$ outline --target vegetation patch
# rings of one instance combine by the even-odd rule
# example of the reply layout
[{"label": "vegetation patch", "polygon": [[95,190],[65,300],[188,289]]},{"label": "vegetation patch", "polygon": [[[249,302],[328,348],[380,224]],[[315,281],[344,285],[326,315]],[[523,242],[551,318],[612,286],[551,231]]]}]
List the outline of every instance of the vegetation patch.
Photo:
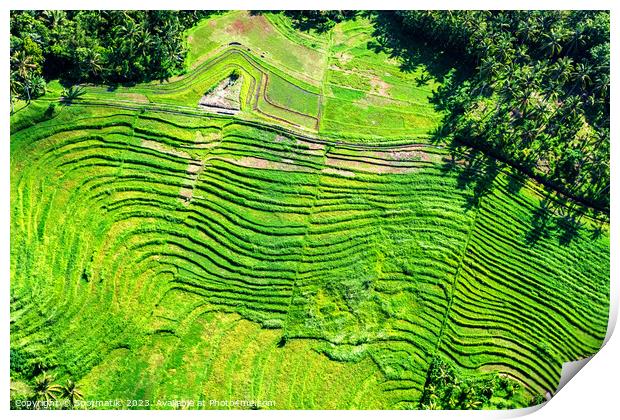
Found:
[{"label": "vegetation patch", "polygon": [[225,79],[213,88],[208,90],[199,102],[199,106],[204,109],[222,109],[232,111],[238,111],[241,109],[240,102],[240,98],[242,83],[238,72],[234,71],[233,75]]},{"label": "vegetation patch", "polygon": [[[497,87],[504,69],[487,69],[488,54],[467,42],[469,62],[439,52],[425,36],[445,39],[452,50],[465,41],[458,32],[448,36],[442,31],[460,27],[471,36],[478,34],[470,21],[478,14],[454,13],[451,26],[436,12],[291,12],[281,13],[229,12],[206,16],[190,12],[67,12],[55,27],[52,12],[23,12],[11,14],[13,86],[40,75],[59,58],[49,39],[107,21],[122,23],[92,32],[110,61],[118,58],[109,46],[133,46],[122,38],[135,22],[142,37],[162,34],[150,24],[170,25],[189,15],[192,23],[183,26],[189,52],[162,80],[129,78],[143,60],[152,64],[158,47],[138,49],[148,56],[127,67],[126,86],[89,70],[78,80],[47,80],[45,94],[28,96],[34,90],[15,90],[11,126],[11,343],[11,399],[13,408],[82,408],[87,401],[119,399],[123,408],[148,408],[132,401],[223,400],[269,401],[268,409],[511,409],[538,404],[557,390],[563,363],[592,355],[600,348],[607,330],[609,303],[609,217],[579,188],[566,192],[553,187],[578,161],[589,175],[606,164],[605,106],[592,104],[565,117],[582,122],[579,129],[556,135],[557,154],[538,156],[537,170],[528,172],[501,142],[490,146],[486,134],[472,142],[452,141],[470,128],[486,126],[509,117],[519,132],[524,115],[555,113],[565,105],[535,91],[518,107]],[[531,12],[551,25],[584,20],[584,41],[560,41],[561,49],[571,56],[605,30],[605,13]],[[503,27],[527,30],[518,23],[528,15],[499,12],[489,15],[491,32],[501,37]],[[566,82],[562,88],[567,97],[595,91],[594,100],[606,97],[592,86]],[[543,64],[556,68],[563,57],[549,44]],[[584,152],[578,160],[563,161],[567,149]],[[428,28],[424,36],[406,37],[414,26]],[[547,31],[542,27],[525,48],[531,48]],[[483,68],[498,73],[491,78],[481,77]],[[591,48],[578,59],[595,60]],[[454,112],[463,104],[463,119]],[[564,134],[577,133],[566,144]]]}]

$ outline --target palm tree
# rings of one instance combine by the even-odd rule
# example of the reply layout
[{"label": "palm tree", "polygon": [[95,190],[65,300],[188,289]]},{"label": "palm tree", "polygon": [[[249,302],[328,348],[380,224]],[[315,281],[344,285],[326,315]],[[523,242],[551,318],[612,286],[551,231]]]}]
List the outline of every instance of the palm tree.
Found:
[{"label": "palm tree", "polygon": [[579,27],[574,30],[568,42],[568,46],[567,53],[577,50],[585,44],[584,27]]},{"label": "palm tree", "polygon": [[464,408],[469,410],[476,409],[480,407],[482,403],[480,401],[471,399],[467,399],[463,404]]},{"label": "palm tree", "polygon": [[537,18],[529,16],[528,18],[519,19],[518,27],[516,33],[523,43],[524,42],[528,43],[536,39],[539,26],[534,22]]},{"label": "palm tree", "polygon": [[10,92],[11,108],[11,112],[14,112],[14,106],[15,102],[23,91],[23,87],[21,82],[17,76],[17,71],[10,71]]},{"label": "palm tree", "polygon": [[98,76],[103,69],[103,60],[101,54],[95,51],[91,50],[88,55],[85,64],[89,72],[93,74],[94,76]]},{"label": "palm tree", "polygon": [[70,407],[73,408],[75,403],[75,400],[79,400],[83,399],[83,395],[81,391],[76,383],[70,379],[68,379],[65,384],[61,388],[61,397],[69,399]]},{"label": "palm tree", "polygon": [[562,47],[563,35],[559,31],[553,28],[548,32],[544,33],[545,41],[543,45],[543,48],[548,51],[550,57],[556,56],[562,51]]},{"label": "palm tree", "polygon": [[150,48],[153,44],[153,40],[150,33],[149,33],[147,28],[141,28],[136,38],[136,48],[142,56],[147,57],[150,53]]},{"label": "palm tree", "polygon": [[22,84],[23,89],[26,94],[27,100],[28,105],[31,101],[31,96],[32,84],[30,79],[28,78],[27,80],[26,78]]},{"label": "palm tree", "polygon": [[423,405],[422,404],[423,409],[430,410],[440,410],[441,408],[441,406],[437,403],[434,401],[429,402],[429,404]]},{"label": "palm tree", "polygon": [[580,85],[584,91],[591,82],[590,74],[592,69],[589,65],[582,63],[578,63],[575,67],[573,72],[572,77],[576,85]]},{"label": "palm tree", "polygon": [[84,88],[79,86],[73,85],[68,88],[63,89],[62,95],[62,102],[65,103],[70,104],[76,99],[83,95],[85,92]]},{"label": "palm tree", "polygon": [[130,53],[134,53],[136,41],[140,34],[140,28],[130,16],[125,12],[126,19],[123,25],[119,29],[120,35],[124,41],[124,45],[127,46]]},{"label": "palm tree", "polygon": [[499,57],[502,62],[509,62],[513,59],[514,51],[515,53],[514,46],[511,35],[505,32],[501,32],[497,34],[496,45]]},{"label": "palm tree", "polygon": [[609,73],[602,73],[595,79],[594,84],[594,90],[600,94],[605,100],[608,96],[610,85],[610,77]]},{"label": "palm tree", "polygon": [[66,17],[66,11],[62,10],[47,10],[42,13],[46,17],[52,28],[55,28],[62,24]]},{"label": "palm tree", "polygon": [[53,383],[53,378],[46,373],[44,373],[36,379],[33,386],[34,396],[35,401],[44,401],[48,402],[56,399],[57,395],[60,391],[59,385]]},{"label": "palm tree", "polygon": [[17,72],[17,73],[22,79],[26,79],[31,70],[36,68],[36,64],[32,61],[32,57],[28,56],[25,51],[21,50],[14,54],[11,58],[11,62],[12,66]]},{"label": "palm tree", "polygon": [[32,57],[26,55],[25,51],[21,50],[14,54],[11,58],[11,67],[15,74],[21,78],[22,82],[22,87],[27,97],[27,101],[30,102],[30,90],[31,86],[28,80],[32,70],[36,68],[36,64],[32,61]]},{"label": "palm tree", "polygon": [[438,367],[437,378],[438,380],[443,382],[445,383],[449,381],[450,377],[450,376],[445,366],[443,364]]},{"label": "palm tree", "polygon": [[560,57],[551,67],[554,79],[559,83],[563,84],[570,79],[574,69],[573,62],[572,58],[568,57]]},{"label": "palm tree", "polygon": [[452,394],[449,399],[448,402],[448,408],[451,409],[457,409],[459,404],[458,396],[456,394]]},{"label": "palm tree", "polygon": [[45,80],[42,76],[36,75],[31,77],[28,81],[32,94],[32,96],[37,97],[44,95],[46,92],[46,84]]},{"label": "palm tree", "polygon": [[429,398],[432,399],[437,398],[436,394],[437,390],[437,388],[435,385],[431,384],[427,386],[427,391],[429,395]]}]

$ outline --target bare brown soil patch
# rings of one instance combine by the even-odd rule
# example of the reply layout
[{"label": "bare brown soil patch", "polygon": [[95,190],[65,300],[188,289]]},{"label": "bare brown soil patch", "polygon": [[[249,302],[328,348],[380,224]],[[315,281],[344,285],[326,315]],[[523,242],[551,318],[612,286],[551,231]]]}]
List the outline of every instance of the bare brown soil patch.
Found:
[{"label": "bare brown soil patch", "polygon": [[372,89],[371,93],[373,93],[382,96],[389,96],[389,91],[390,85],[384,81],[379,77],[374,75],[370,77],[370,81]]},{"label": "bare brown soil patch", "polygon": [[294,172],[308,172],[307,168],[294,164],[292,160],[288,159],[286,161],[278,162],[272,161],[265,159],[253,157],[243,157],[239,159],[223,159],[231,163],[245,167],[252,168],[263,169],[280,170]]},{"label": "bare brown soil patch", "polygon": [[379,174],[403,174],[415,172],[419,168],[402,166],[391,164],[381,164],[358,160],[347,160],[335,158],[326,158],[326,165],[339,169],[349,171],[358,171]]},{"label": "bare brown soil patch", "polygon": [[127,99],[135,102],[142,103],[149,103],[149,100],[145,95],[137,93],[116,93],[116,97],[120,99]]},{"label": "bare brown soil patch", "polygon": [[194,139],[196,147],[205,149],[214,147],[218,145],[222,141],[221,134],[213,132],[208,132],[204,135],[201,131],[197,130],[195,139]]},{"label": "bare brown soil patch", "polygon": [[403,149],[388,151],[373,151],[370,156],[385,160],[402,161],[433,161],[433,156],[430,154],[420,149],[416,148],[411,148],[407,149]]},{"label": "bare brown soil patch", "polygon": [[198,177],[204,166],[204,162],[197,160],[190,160],[186,169],[188,176],[184,185],[179,192],[180,198],[182,202],[185,206],[188,206],[193,198],[193,194],[196,181]]},{"label": "bare brown soil patch", "polygon": [[302,147],[306,150],[302,150],[302,152],[308,154],[316,156],[321,156],[325,153],[325,148],[324,144],[306,141],[297,139],[296,144]]},{"label": "bare brown soil patch", "polygon": [[183,158],[189,159],[190,155],[186,152],[177,150],[163,144],[150,140],[142,140],[141,146],[162,152],[166,154]]},{"label": "bare brown soil patch", "polygon": [[340,52],[342,53],[338,53],[336,56],[340,62],[340,63],[345,64],[353,59],[353,55],[345,52]]},{"label": "bare brown soil patch", "polygon": [[187,206],[193,197],[193,188],[187,187],[182,187],[179,193],[182,199],[182,202]]},{"label": "bare brown soil patch", "polygon": [[186,170],[187,173],[191,175],[196,175],[201,170],[203,166],[201,162],[197,161],[190,161]]},{"label": "bare brown soil patch", "polygon": [[306,146],[309,150],[321,150],[321,151],[325,150],[325,145],[321,143],[311,142],[306,141],[302,140],[298,140],[297,142],[298,144]]},{"label": "bare brown soil patch", "polygon": [[403,106],[403,102],[386,96],[380,96],[377,94],[368,94],[363,98],[355,102],[361,104],[381,107],[384,106],[395,106],[393,107]]},{"label": "bare brown soil patch", "polygon": [[325,167],[327,168],[323,168],[321,172],[326,174],[330,174],[342,176],[347,177],[355,177],[355,173],[351,171],[347,170],[339,169],[331,167]]},{"label": "bare brown soil patch", "polygon": [[291,139],[288,137],[279,134],[275,136],[274,141],[276,143],[282,144],[286,144],[291,143]]},{"label": "bare brown soil patch", "polygon": [[230,78],[226,78],[219,83],[215,88],[205,94],[199,101],[199,105],[201,108],[211,110],[212,108],[235,111],[240,111],[240,93],[242,84],[241,77],[234,80]]},{"label": "bare brown soil patch", "polygon": [[230,32],[232,32],[240,35],[245,34],[249,31],[250,27],[250,25],[242,18],[240,18],[235,20],[229,28],[230,28]]}]

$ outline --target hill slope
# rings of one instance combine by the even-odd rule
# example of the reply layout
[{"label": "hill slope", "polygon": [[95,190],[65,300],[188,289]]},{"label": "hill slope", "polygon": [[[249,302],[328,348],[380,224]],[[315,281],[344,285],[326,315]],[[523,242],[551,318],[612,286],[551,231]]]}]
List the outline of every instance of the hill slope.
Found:
[{"label": "hill slope", "polygon": [[[295,39],[278,20],[237,13],[204,21],[191,35],[193,71],[175,81],[112,90],[90,86],[82,98],[47,112],[47,104],[56,100],[51,94],[16,113],[11,124],[11,349],[26,361],[12,375],[26,379],[42,366],[59,380],[71,377],[81,383],[86,399],[132,399],[153,401],[179,399],[275,401],[275,408],[417,408],[428,393],[437,359],[454,366],[463,384],[463,401],[474,403],[487,379],[501,383],[484,407],[525,406],[535,396],[555,391],[563,362],[588,356],[599,349],[607,327],[609,276],[609,240],[605,225],[588,219],[577,229],[564,223],[561,203],[547,209],[550,199],[542,188],[479,155],[451,155],[448,150],[428,142],[428,132],[439,118],[421,95],[418,105],[397,99],[410,80],[394,62],[388,91],[380,81],[372,87],[371,63],[387,60],[362,48],[370,29],[365,21],[341,23],[313,53],[326,53],[322,71],[300,70],[305,79],[287,71],[286,54],[261,57],[250,25],[269,25],[278,41],[310,50],[311,39]],[[241,113],[231,116],[197,110],[198,101],[208,89],[217,85],[234,70],[241,74]],[[197,42],[202,28],[220,25],[223,35],[210,44]],[[369,70],[359,72],[371,85],[356,84],[348,65]],[[350,119],[353,114],[368,122],[375,111],[380,117],[375,128]],[[406,115],[400,128],[388,117],[401,108]],[[371,101],[394,101],[394,107]],[[242,45],[221,45],[225,39]],[[238,42],[233,34],[245,30]]]}]

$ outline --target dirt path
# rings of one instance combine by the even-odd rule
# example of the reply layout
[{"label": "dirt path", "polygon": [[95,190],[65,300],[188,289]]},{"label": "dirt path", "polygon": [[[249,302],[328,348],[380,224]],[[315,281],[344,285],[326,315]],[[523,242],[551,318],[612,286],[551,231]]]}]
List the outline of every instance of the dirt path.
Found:
[{"label": "dirt path", "polygon": [[186,173],[187,175],[184,186],[181,189],[179,193],[182,203],[186,206],[188,206],[193,198],[195,185],[199,175],[202,171],[204,167],[204,163],[199,160],[190,160],[186,169]]}]

